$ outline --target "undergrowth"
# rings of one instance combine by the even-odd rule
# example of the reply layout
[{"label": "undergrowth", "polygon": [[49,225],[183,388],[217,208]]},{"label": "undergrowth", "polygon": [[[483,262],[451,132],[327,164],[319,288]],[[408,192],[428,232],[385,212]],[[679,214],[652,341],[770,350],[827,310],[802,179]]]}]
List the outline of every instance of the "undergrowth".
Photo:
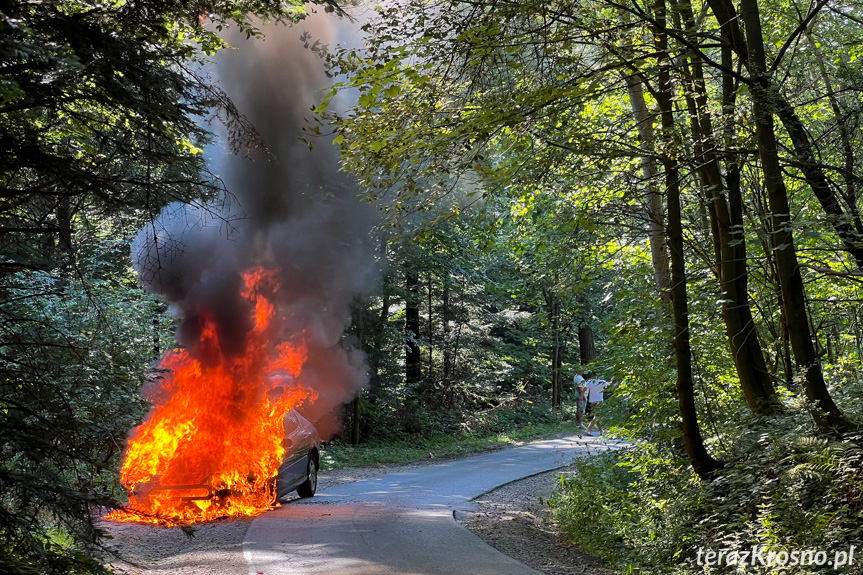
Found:
[{"label": "undergrowth", "polygon": [[[805,411],[769,418],[743,417],[740,426],[724,430],[722,458],[727,465],[709,481],[699,481],[684,456],[669,443],[639,444],[627,450],[578,460],[575,473],[563,478],[551,503],[557,521],[570,539],[588,551],[608,560],[619,573],[693,574],[698,573],[863,573],[863,452],[860,435],[831,440],[816,433]],[[725,551],[721,565],[705,565],[708,551]],[[844,556],[846,565],[837,570],[831,562]],[[858,548],[851,566],[848,555],[852,545]],[[773,562],[768,561],[770,551],[776,554]]]}]

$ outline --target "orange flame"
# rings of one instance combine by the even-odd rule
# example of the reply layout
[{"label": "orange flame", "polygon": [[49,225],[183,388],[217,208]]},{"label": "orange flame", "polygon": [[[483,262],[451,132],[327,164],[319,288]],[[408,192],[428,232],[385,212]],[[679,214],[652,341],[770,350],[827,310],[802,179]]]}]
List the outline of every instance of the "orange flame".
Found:
[{"label": "orange flame", "polygon": [[258,268],[244,274],[244,288],[240,294],[253,304],[253,326],[246,335],[243,353],[229,357],[223,354],[217,325],[211,313],[202,312],[198,355],[208,359],[205,363],[183,350],[173,350],[159,364],[168,373],[161,383],[160,396],[167,399],[155,403],[147,419],[131,433],[121,474],[122,482],[129,492],[130,509],[112,512],[108,518],[119,521],[143,521],[155,523],[198,522],[225,516],[254,515],[273,506],[274,478],[285,451],[283,446],[285,414],[293,408],[317,400],[317,392],[299,383],[308,348],[302,341],[272,343],[276,308],[269,297],[279,290],[276,271]]}]

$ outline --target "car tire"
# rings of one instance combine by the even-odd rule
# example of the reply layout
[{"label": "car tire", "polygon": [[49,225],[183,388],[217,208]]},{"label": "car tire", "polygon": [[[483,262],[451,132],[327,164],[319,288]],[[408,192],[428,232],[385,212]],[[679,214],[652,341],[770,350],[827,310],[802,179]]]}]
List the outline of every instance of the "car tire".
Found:
[{"label": "car tire", "polygon": [[318,472],[316,459],[310,455],[308,465],[308,477],[306,481],[297,488],[297,494],[302,498],[306,498],[313,497],[315,494],[317,486],[317,474]]}]

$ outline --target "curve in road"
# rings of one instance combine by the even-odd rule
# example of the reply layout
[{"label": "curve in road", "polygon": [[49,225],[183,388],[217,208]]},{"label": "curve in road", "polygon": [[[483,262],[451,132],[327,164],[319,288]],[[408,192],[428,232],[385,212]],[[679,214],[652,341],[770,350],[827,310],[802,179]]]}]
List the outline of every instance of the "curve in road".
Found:
[{"label": "curve in road", "polygon": [[386,475],[341,486],[321,493],[313,499],[297,500],[258,517],[247,531],[243,547],[250,575],[540,575],[536,571],[493,549],[454,520],[455,512],[478,510],[473,500],[495,488],[513,481],[568,465],[575,458],[617,447],[622,444],[598,437],[574,436],[528,444],[523,446]]}]

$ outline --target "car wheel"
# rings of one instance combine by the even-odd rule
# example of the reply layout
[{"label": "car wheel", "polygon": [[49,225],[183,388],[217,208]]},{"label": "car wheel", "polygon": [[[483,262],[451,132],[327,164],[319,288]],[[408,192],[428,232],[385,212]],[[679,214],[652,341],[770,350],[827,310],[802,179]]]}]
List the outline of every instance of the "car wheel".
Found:
[{"label": "car wheel", "polygon": [[297,494],[302,498],[314,497],[317,485],[317,475],[318,471],[316,462],[313,457],[309,457],[308,468],[308,479],[297,488]]}]

